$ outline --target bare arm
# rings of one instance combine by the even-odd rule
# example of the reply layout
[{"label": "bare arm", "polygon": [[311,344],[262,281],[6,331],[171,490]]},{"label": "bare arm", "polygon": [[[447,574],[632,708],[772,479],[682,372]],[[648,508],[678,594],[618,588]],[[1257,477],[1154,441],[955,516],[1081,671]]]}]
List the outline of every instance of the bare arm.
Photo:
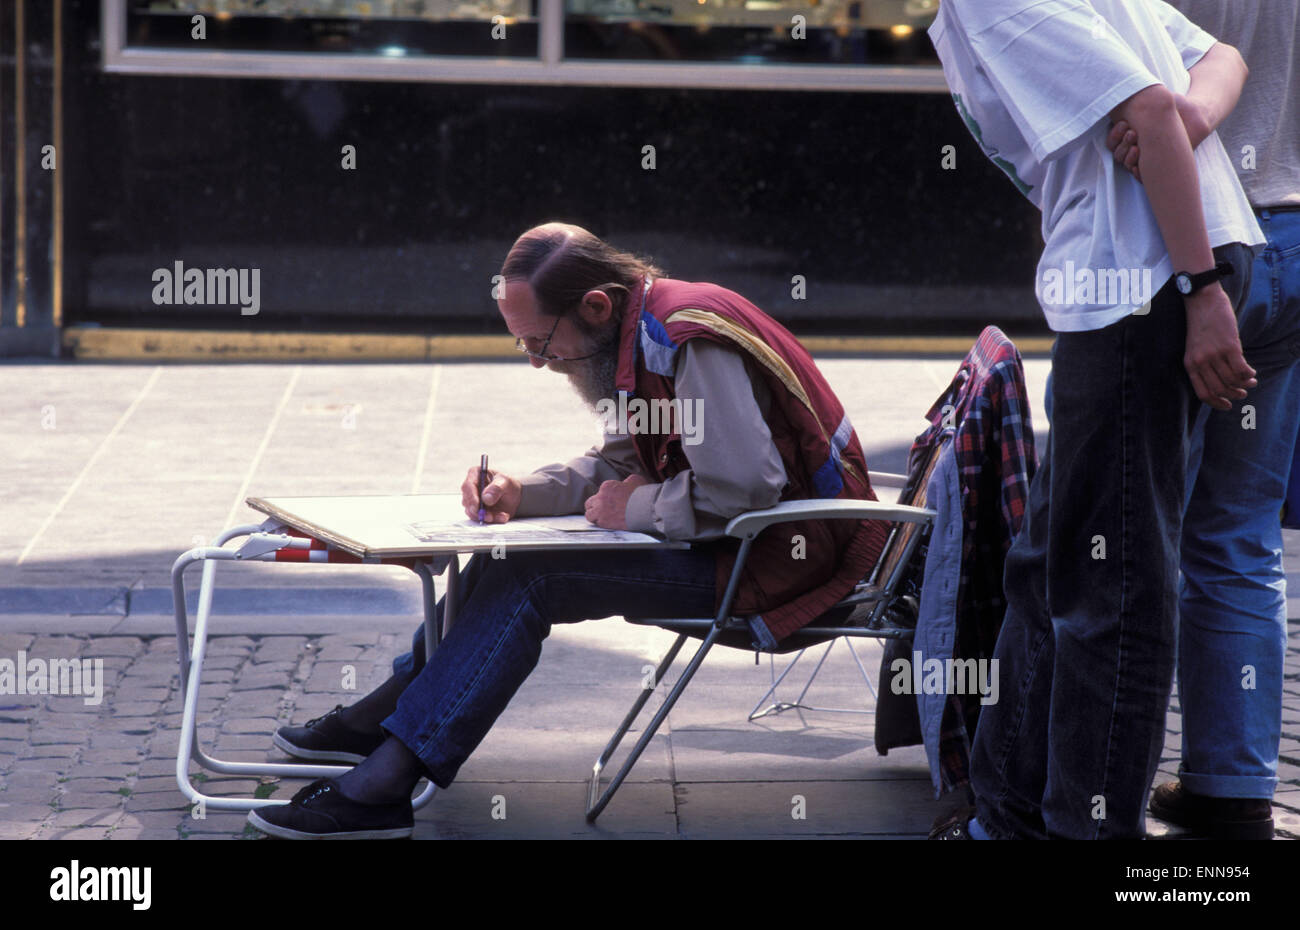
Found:
[{"label": "bare arm", "polygon": [[[1212,268],[1216,262],[1207,236],[1195,158],[1172,91],[1159,84],[1147,87],[1120,104],[1111,114],[1112,122],[1126,121],[1142,139],[1143,184],[1175,270],[1196,273]],[[1231,409],[1232,401],[1244,398],[1246,388],[1255,386],[1254,371],[1246,363],[1241,349],[1234,310],[1221,286],[1215,282],[1185,300],[1188,330],[1184,363],[1199,399],[1220,410]]]},{"label": "bare arm", "polygon": [[1124,101],[1111,114],[1115,122],[1124,121],[1135,128],[1143,142],[1144,184],[1171,259],[1178,270],[1202,271],[1213,266],[1214,259],[1207,236],[1201,201],[1198,176],[1190,143],[1177,111],[1173,93],[1159,84],[1148,87]]},{"label": "bare arm", "polygon": [[[1215,44],[1189,71],[1191,81],[1186,95],[1175,95],[1177,109],[1193,149],[1197,148],[1235,108],[1249,72],[1244,60],[1234,47],[1221,42]],[[1113,121],[1106,143],[1116,159],[1140,180],[1140,136],[1126,120]]]},{"label": "bare arm", "polygon": [[1180,99],[1178,108],[1194,150],[1208,137],[1234,109],[1240,97],[1249,71],[1242,57],[1234,47],[1221,42],[1215,44],[1189,71],[1191,82],[1187,93]]}]

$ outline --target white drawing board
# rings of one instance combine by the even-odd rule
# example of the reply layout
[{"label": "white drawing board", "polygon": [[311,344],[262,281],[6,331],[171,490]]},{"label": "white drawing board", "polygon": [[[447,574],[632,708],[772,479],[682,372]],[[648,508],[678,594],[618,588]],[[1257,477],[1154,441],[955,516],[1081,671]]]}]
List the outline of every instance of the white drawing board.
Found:
[{"label": "white drawing board", "polygon": [[601,529],[579,515],[528,518],[481,526],[466,517],[459,494],[247,498],[248,506],[359,557],[403,557],[489,551],[498,546],[517,549],[588,548],[688,548],[688,544],[671,542],[647,534]]}]

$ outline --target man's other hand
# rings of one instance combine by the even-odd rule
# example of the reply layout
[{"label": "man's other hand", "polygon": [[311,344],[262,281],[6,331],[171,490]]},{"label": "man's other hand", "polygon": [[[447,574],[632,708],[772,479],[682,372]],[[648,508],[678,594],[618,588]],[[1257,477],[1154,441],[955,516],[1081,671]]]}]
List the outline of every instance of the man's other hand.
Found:
[{"label": "man's other hand", "polygon": [[1214,284],[1185,299],[1187,330],[1184,364],[1199,399],[1218,410],[1231,410],[1233,400],[1242,400],[1246,395],[1246,389],[1256,387],[1255,372],[1247,363],[1243,354],[1232,304],[1221,286]]},{"label": "man's other hand", "polygon": [[585,515],[589,522],[606,529],[617,530],[626,530],[626,507],[631,494],[636,488],[649,483],[647,479],[634,473],[621,481],[608,480],[602,483],[597,493],[586,500]]},{"label": "man's other hand", "polygon": [[[491,482],[484,488],[482,506],[485,511],[484,522],[487,524],[508,522],[516,513],[520,505],[522,489],[518,480],[498,472],[488,472],[493,475]],[[477,520],[480,507],[478,484],[480,468],[476,466],[469,469],[466,479],[461,488],[463,505],[468,516],[473,520]]]},{"label": "man's other hand", "polygon": [[1121,119],[1111,125],[1106,140],[1107,147],[1111,152],[1116,162],[1130,172],[1140,183],[1141,179],[1139,160],[1140,154],[1137,133],[1126,120]]},{"label": "man's other hand", "polygon": [[[1106,145],[1117,162],[1141,182],[1139,135],[1126,120],[1122,119],[1111,124],[1106,140]],[[1192,148],[1196,149],[1213,130],[1208,124],[1204,111],[1186,96],[1174,94],[1175,103]]]}]

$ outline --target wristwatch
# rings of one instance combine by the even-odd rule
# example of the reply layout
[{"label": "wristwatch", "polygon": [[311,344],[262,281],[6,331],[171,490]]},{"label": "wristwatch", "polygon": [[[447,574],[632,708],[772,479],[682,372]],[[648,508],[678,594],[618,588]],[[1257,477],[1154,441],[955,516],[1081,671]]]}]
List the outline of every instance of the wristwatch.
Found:
[{"label": "wristwatch", "polygon": [[1220,261],[1212,269],[1196,274],[1191,274],[1187,272],[1177,272],[1174,277],[1177,290],[1184,296],[1191,296],[1202,288],[1234,273],[1234,268],[1230,262]]}]

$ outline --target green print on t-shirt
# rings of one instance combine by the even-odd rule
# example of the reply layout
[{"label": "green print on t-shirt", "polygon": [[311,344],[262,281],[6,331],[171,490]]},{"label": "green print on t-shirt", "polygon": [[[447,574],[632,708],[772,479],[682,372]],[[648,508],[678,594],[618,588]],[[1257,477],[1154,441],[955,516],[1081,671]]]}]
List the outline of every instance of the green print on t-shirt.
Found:
[{"label": "green print on t-shirt", "polygon": [[978,123],[965,107],[961,95],[954,93],[953,98],[957,108],[963,120],[981,148],[986,154],[1010,179],[1024,196],[1028,197],[1032,187],[1020,178],[1014,165],[999,156],[996,149],[992,148],[985,143]]}]

